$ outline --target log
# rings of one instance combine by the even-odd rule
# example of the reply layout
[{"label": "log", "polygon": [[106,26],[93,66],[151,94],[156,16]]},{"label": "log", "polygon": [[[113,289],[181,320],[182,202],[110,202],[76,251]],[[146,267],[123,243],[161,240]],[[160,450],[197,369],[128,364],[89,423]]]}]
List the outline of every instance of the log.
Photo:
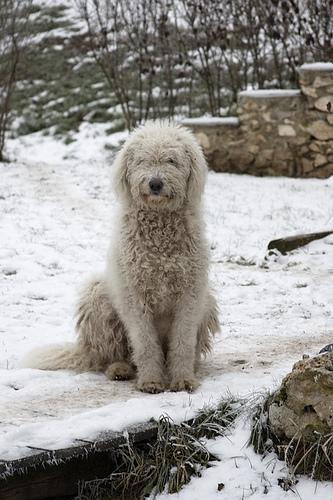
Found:
[{"label": "log", "polygon": [[269,242],[268,247],[269,254],[273,254],[275,249],[283,255],[285,255],[291,251],[304,246],[315,240],[321,239],[333,234],[333,230],[329,230],[331,231],[317,232],[297,235],[289,237],[273,240]]}]

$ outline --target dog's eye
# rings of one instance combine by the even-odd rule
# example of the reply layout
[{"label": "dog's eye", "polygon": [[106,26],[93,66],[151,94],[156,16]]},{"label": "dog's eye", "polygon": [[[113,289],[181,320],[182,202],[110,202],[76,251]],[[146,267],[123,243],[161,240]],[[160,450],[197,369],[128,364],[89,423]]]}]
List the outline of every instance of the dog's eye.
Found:
[{"label": "dog's eye", "polygon": [[176,164],[175,160],[172,158],[168,158],[167,162],[174,165],[175,164]]}]

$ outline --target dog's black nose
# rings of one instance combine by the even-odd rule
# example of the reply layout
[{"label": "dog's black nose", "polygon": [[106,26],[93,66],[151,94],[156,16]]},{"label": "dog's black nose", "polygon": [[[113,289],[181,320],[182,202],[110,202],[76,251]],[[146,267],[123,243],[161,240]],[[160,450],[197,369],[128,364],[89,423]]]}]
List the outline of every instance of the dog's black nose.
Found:
[{"label": "dog's black nose", "polygon": [[153,194],[159,194],[161,191],[163,187],[163,182],[161,179],[157,178],[154,178],[150,180],[149,185],[150,189]]}]

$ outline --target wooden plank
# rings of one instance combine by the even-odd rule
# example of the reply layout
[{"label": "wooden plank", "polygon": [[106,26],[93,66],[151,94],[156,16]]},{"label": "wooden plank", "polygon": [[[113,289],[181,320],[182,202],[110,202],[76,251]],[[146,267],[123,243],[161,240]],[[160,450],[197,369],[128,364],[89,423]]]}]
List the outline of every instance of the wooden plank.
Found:
[{"label": "wooden plank", "polygon": [[302,234],[270,241],[268,245],[268,250],[273,253],[275,249],[284,255],[289,252],[293,250],[306,245],[311,242],[315,240],[321,239],[332,234],[333,234],[332,230],[328,231],[311,233],[306,234]]},{"label": "wooden plank", "polygon": [[[127,437],[124,432],[111,432],[102,434],[93,442],[78,440],[81,444],[69,448],[50,451],[43,451],[21,459],[0,462],[0,500],[32,500],[65,497],[76,495],[78,491],[78,482],[83,479],[88,480],[106,477],[115,471],[116,461],[116,452],[119,447],[126,442]],[[152,422],[131,427],[126,430],[129,439],[134,443],[146,442],[156,438],[157,428],[156,422]]]}]

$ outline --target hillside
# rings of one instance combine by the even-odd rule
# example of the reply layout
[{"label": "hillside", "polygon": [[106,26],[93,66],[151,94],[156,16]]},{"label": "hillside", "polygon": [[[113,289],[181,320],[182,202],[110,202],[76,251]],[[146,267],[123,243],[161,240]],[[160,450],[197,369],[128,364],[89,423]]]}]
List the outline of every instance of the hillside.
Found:
[{"label": "hillside", "polygon": [[88,56],[88,50],[76,9],[63,2],[34,2],[30,21],[33,37],[22,55],[17,76],[17,84],[13,100],[13,113],[15,134],[23,135],[42,130],[44,134],[54,134],[61,137],[69,143],[83,121],[111,123],[108,132],[113,132],[122,127],[121,115],[117,112],[114,97],[110,92],[101,73],[92,58]]}]

